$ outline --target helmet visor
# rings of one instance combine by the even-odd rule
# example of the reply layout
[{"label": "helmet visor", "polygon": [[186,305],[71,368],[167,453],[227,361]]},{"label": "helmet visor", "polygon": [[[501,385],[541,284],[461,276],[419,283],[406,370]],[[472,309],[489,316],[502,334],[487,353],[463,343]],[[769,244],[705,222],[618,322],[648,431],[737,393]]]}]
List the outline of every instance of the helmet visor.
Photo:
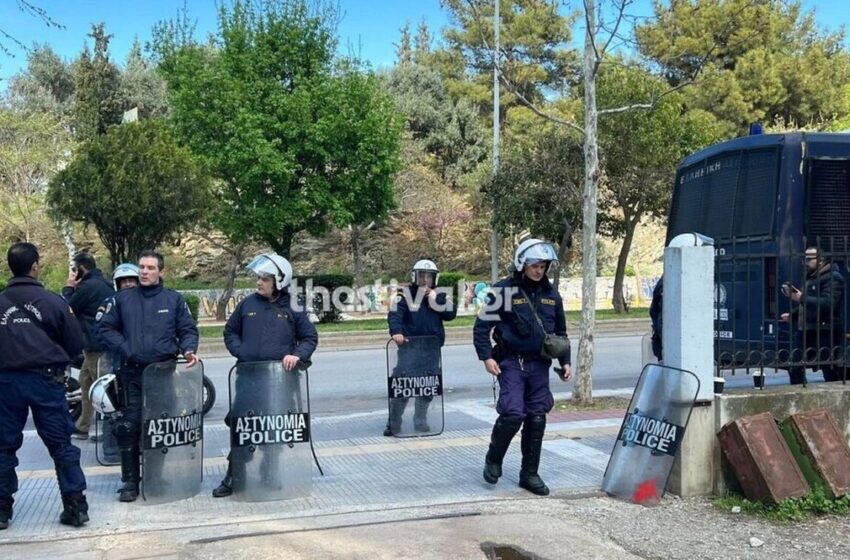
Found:
[{"label": "helmet visor", "polygon": [[273,278],[278,276],[283,277],[283,272],[279,270],[273,261],[264,255],[260,255],[255,258],[248,264],[246,269],[259,276],[269,276]]}]

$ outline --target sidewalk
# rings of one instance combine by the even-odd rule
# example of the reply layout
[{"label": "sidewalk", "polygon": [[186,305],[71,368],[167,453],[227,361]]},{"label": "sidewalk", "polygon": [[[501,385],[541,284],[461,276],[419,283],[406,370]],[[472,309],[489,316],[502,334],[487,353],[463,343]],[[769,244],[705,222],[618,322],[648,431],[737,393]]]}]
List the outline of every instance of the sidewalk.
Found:
[{"label": "sidewalk", "polygon": [[488,401],[460,401],[446,404],[446,432],[434,438],[400,439],[380,437],[387,411],[313,418],[313,432],[325,476],[314,473],[311,497],[276,502],[248,503],[209,496],[224,473],[227,433],[223,425],[205,427],[205,473],[202,493],[190,499],[157,506],[118,503],[115,490],[118,486],[118,468],[95,466],[93,443],[82,442],[92,520],[85,528],[71,529],[58,524],[59,500],[52,463],[36,435],[27,432],[18,471],[21,481],[12,526],[0,534],[0,550],[5,558],[121,559],[168,558],[406,559],[483,558],[492,545],[505,545],[528,554],[501,558],[531,559],[744,558],[787,560],[808,556],[835,560],[850,558],[850,519],[827,519],[792,525],[773,525],[763,520],[720,512],[705,499],[683,500],[668,497],[658,508],[646,509],[601,496],[598,489],[623,411],[570,412],[550,415],[540,472],[553,492],[548,498],[538,498],[518,488],[519,438],[514,442],[505,461],[505,475],[495,487],[484,483],[480,474],[494,412]]}]

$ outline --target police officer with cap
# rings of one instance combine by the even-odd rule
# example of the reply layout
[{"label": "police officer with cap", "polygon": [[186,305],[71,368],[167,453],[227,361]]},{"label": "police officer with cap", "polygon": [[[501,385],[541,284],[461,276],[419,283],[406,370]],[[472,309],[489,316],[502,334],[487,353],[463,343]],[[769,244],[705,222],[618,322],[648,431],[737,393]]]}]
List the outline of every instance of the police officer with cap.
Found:
[{"label": "police officer with cap", "polygon": [[[274,254],[262,254],[251,260],[246,269],[257,275],[256,292],[242,300],[228,319],[224,331],[224,341],[229,352],[240,362],[258,362],[281,361],[285,371],[292,371],[300,362],[308,363],[318,344],[318,333],[306,312],[293,310],[289,290],[293,273],[291,265],[284,257]],[[228,456],[228,468],[224,480],[211,494],[215,497],[225,497],[232,494],[232,466]],[[237,377],[236,399],[242,398]]]},{"label": "police officer with cap", "polygon": [[[522,462],[519,486],[537,495],[546,495],[550,492],[538,473],[547,414],[555,404],[549,385],[549,372],[553,357],[544,354],[544,341],[547,334],[566,337],[566,323],[562,300],[556,287],[551,284],[546,274],[550,266],[558,261],[557,254],[551,245],[539,239],[529,239],[520,244],[515,251],[512,275],[494,285],[473,327],[474,346],[488,373],[498,378],[500,388],[497,409],[499,415],[494,425],[483,473],[486,482],[494,485],[502,474],[502,462],[512,439],[522,426]],[[561,366],[555,369],[564,382],[571,377],[569,344],[557,358]],[[491,346],[491,331],[496,342],[495,348]]]},{"label": "police officer with cap", "polygon": [[71,444],[70,434],[75,430],[65,398],[64,374],[71,357],[79,354],[84,345],[83,334],[67,303],[59,296],[46,290],[38,280],[40,258],[36,247],[29,243],[16,243],[9,248],[6,261],[14,276],[0,296],[0,388],[0,529],[7,528],[13,513],[13,494],[19,489],[15,469],[18,464],[16,454],[23,442],[23,431],[30,409],[39,435],[54,461],[63,504],[60,523],[78,527],[89,521],[87,501],[83,493],[86,488],[86,481],[80,465],[80,450]]},{"label": "police officer with cap", "polygon": [[164,287],[162,277],[164,258],[156,251],[143,251],[139,258],[139,286],[120,290],[108,302],[104,313],[99,323],[98,334],[107,350],[118,353],[122,362],[117,377],[123,399],[120,419],[114,423],[114,431],[119,447],[123,486],[118,500],[131,503],[138,497],[140,477],[140,445],[143,391],[143,371],[150,364],[173,360],[181,353],[190,367],[198,362],[197,351],[199,339],[197,327],[185,301],[179,293]]}]

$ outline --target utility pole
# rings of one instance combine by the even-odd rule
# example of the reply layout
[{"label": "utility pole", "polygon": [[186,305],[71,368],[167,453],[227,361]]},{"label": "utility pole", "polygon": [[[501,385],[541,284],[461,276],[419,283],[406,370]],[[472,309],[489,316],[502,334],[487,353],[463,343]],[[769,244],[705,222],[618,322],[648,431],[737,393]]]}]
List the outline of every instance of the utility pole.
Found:
[{"label": "utility pole", "polygon": [[[499,171],[500,115],[499,76],[498,61],[500,45],[500,0],[495,0],[494,23],[494,30],[495,36],[493,56],[493,150],[492,171],[494,178]],[[491,221],[491,284],[495,284],[499,278],[499,237],[495,225],[495,215]]]}]

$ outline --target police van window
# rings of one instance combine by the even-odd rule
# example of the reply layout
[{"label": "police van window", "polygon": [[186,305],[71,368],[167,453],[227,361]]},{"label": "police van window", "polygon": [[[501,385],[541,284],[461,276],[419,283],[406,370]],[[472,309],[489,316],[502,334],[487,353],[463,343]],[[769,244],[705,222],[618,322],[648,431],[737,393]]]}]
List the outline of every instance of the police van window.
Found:
[{"label": "police van window", "polygon": [[732,235],[732,222],[739,172],[741,156],[740,152],[733,152],[707,160],[705,190],[703,196],[705,211],[703,227],[701,231],[713,238],[718,239],[727,238]]},{"label": "police van window", "polygon": [[809,159],[808,165],[807,190],[806,194],[807,204],[806,228],[808,238],[850,235],[850,222],[847,218],[850,214],[850,161],[830,159]]},{"label": "police van window", "polygon": [[743,156],[739,181],[735,200],[734,213],[733,236],[763,236],[771,233],[777,196],[777,187],[779,172],[779,162],[778,151],[774,149],[745,152]]},{"label": "police van window", "polygon": [[703,208],[702,201],[705,178],[705,163],[701,162],[680,170],[676,180],[674,198],[669,227],[672,232],[670,236],[671,239],[677,235],[684,232],[699,230],[702,224]]}]

